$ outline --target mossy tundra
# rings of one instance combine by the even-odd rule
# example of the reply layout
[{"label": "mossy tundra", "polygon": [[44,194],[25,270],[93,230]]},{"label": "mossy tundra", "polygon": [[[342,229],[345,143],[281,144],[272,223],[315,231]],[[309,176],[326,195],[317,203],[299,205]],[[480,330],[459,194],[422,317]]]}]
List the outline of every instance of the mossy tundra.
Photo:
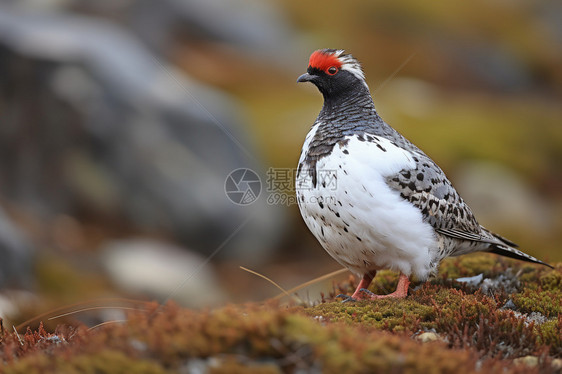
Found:
[{"label": "mossy tundra", "polygon": [[[484,254],[479,254],[444,261],[439,276],[423,284],[414,285],[406,300],[387,299],[369,302],[342,303],[335,295],[353,290],[355,279],[334,285],[334,290],[315,305],[291,305],[276,303],[233,305],[211,310],[197,311],[181,308],[171,303],[164,306],[148,304],[129,313],[125,322],[110,323],[90,330],[84,326],[63,325],[51,332],[42,327],[19,336],[4,329],[0,346],[2,360],[1,373],[184,373],[197,372],[220,373],[309,373],[364,373],[368,372],[401,373],[537,373],[560,372],[562,353],[562,300],[560,288],[562,281],[562,262],[551,269]],[[398,276],[391,272],[380,272],[371,287],[376,293],[393,288]],[[453,280],[459,277],[470,277],[483,274],[482,281],[473,285]]]}]

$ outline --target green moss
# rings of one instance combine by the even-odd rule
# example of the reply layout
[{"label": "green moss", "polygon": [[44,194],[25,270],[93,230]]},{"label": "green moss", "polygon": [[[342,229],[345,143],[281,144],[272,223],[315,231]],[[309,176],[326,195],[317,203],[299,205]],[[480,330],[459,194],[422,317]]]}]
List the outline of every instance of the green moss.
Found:
[{"label": "green moss", "polygon": [[27,357],[23,360],[13,363],[9,366],[5,365],[2,371],[5,374],[28,374],[43,373],[47,371],[43,368],[49,367],[51,360],[48,356],[44,355],[38,355],[35,357]]},{"label": "green moss", "polygon": [[312,316],[321,316],[327,320],[335,322],[356,323],[366,326],[393,331],[403,331],[405,330],[414,331],[420,328],[429,328],[433,327],[431,320],[435,316],[433,308],[430,306],[421,304],[411,299],[383,299],[373,302],[366,301],[351,303],[342,303],[338,302],[322,304],[310,308],[304,309],[306,314]]},{"label": "green moss", "polygon": [[282,372],[278,366],[273,363],[245,362],[237,357],[235,356],[224,356],[219,359],[213,360],[213,364],[208,367],[208,373],[211,374],[281,374]]},{"label": "green moss", "polygon": [[[556,331],[547,330],[544,334],[550,338],[539,339],[542,333],[536,326],[528,324],[526,320],[510,311],[501,308],[511,295],[500,293],[493,297],[487,296],[478,291],[454,289],[442,282],[427,282],[403,300],[386,299],[343,304],[339,302],[322,304],[303,310],[307,315],[316,317],[327,323],[344,322],[345,324],[390,331],[395,333],[403,331],[416,332],[433,328],[448,341],[452,347],[465,348],[474,347],[492,357],[500,355],[507,357],[517,357],[521,355],[535,354],[545,348],[545,341],[554,342],[549,349],[553,354],[561,349],[559,343],[553,337]],[[478,267],[483,265],[480,261],[465,262],[461,267],[464,274],[468,275],[471,271],[478,272],[482,269],[470,269],[471,263]],[[554,300],[560,300],[559,296],[548,290],[551,304]],[[535,280],[550,278],[547,271],[542,279],[540,270]],[[535,291],[527,289],[527,293],[535,295]],[[515,271],[518,263],[514,263]],[[493,277],[498,274],[489,274]]]},{"label": "green moss", "polygon": [[556,263],[554,269],[550,269],[542,266],[536,266],[528,264],[522,265],[519,271],[521,273],[520,280],[525,283],[527,288],[534,289],[540,288],[546,290],[558,290],[562,288],[562,263]]},{"label": "green moss", "polygon": [[562,313],[562,290],[525,289],[523,292],[512,295],[513,301],[520,311],[527,313],[534,312],[538,312],[548,317],[554,317]]},{"label": "green moss", "polygon": [[536,328],[540,343],[552,347],[553,352],[552,353],[558,357],[562,356],[562,315],[559,315],[557,319],[549,321],[537,326]]},{"label": "green moss", "polygon": [[139,373],[140,374],[162,374],[169,373],[163,367],[156,363],[151,361],[128,356],[123,352],[106,350],[102,350],[93,354],[81,354],[67,356],[49,357],[45,355],[36,355],[20,361],[3,370],[4,374],[25,374],[44,373],[87,374],[102,374],[106,373],[117,374]]},{"label": "green moss", "polygon": [[437,306],[436,307],[440,315],[447,323],[459,323],[456,319],[462,313],[463,323],[471,321],[477,321],[481,315],[487,315],[492,311],[498,308],[494,300],[481,294],[465,294],[464,292],[451,289],[441,289],[435,294],[434,299]]},{"label": "green moss", "polygon": [[[297,366],[302,370],[316,370],[326,373],[399,372],[477,372],[479,358],[475,350],[449,350],[444,343],[437,342],[422,344],[411,339],[411,333],[390,333],[366,327],[361,323],[320,323],[301,313],[309,311],[301,308],[288,309],[279,307],[231,306],[207,312],[198,312],[171,306],[132,313],[127,324],[111,325],[89,332],[83,330],[67,340],[68,344],[48,346],[33,353],[21,354],[19,359],[8,366],[4,372],[13,373],[47,373],[54,372],[77,373],[119,373],[123,372],[154,373],[176,372],[191,359],[217,357],[221,364],[213,366],[214,372],[242,372],[247,369],[257,373],[292,372]],[[427,309],[409,301],[392,303],[384,301],[381,305],[381,313],[385,319],[384,304],[397,315],[399,307],[420,311]],[[26,334],[26,341],[36,346],[45,340],[43,332]],[[507,369],[507,362],[494,361],[489,363],[496,370]],[[243,362],[223,358],[233,356],[246,358]],[[17,339],[11,335],[11,341],[17,345]],[[368,309],[367,302],[358,307]],[[480,373],[495,372],[480,369]]]},{"label": "green moss", "polygon": [[75,301],[78,295],[83,298],[94,297],[104,292],[107,288],[107,282],[98,276],[81,271],[74,266],[58,257],[51,254],[47,254],[43,253],[37,262],[36,269],[37,283],[40,287],[40,292],[51,300],[57,300],[57,302],[62,303]]},{"label": "green moss", "polygon": [[558,263],[555,269],[545,270],[543,267],[543,271],[539,278],[539,282],[542,289],[547,290],[551,290],[553,291],[562,289],[562,263]]},{"label": "green moss", "polygon": [[541,267],[534,266],[529,264],[526,264],[520,268],[519,273],[519,279],[523,282],[528,286],[534,286],[538,280],[538,278],[542,271]]},{"label": "green moss", "polygon": [[396,289],[398,281],[399,275],[397,272],[386,270],[378,271],[372,283],[369,288],[373,292],[377,294],[387,294],[392,292]]},{"label": "green moss", "polygon": [[466,255],[458,257],[445,259],[440,266],[439,273],[441,277],[446,278],[455,279],[461,277],[469,277],[484,273],[486,276],[505,267],[503,260],[499,260],[499,256],[486,253],[473,253],[475,254]]},{"label": "green moss", "polygon": [[300,317],[292,317],[287,327],[286,341],[297,341],[300,346],[309,346],[312,351],[319,361],[322,372],[330,373],[383,372],[447,372],[451,369],[471,372],[476,370],[473,352],[447,351],[442,343],[420,344],[410,339],[408,335],[383,333],[377,330],[365,330],[360,323],[354,328],[349,328],[348,324],[343,325],[338,323],[323,326],[319,324],[311,324],[309,319],[305,321]]},{"label": "green moss", "polygon": [[[494,256],[484,254],[463,259],[454,259],[445,265],[443,279],[450,275],[469,276],[483,272],[493,278],[509,267],[526,278],[519,293],[512,295],[501,293],[491,297],[469,288],[457,289],[442,280],[427,282],[411,291],[406,299],[385,299],[347,303],[336,300],[310,307],[286,307],[274,304],[262,305],[232,305],[212,310],[196,311],[180,308],[172,304],[161,306],[154,303],[130,313],[126,324],[111,324],[89,332],[85,329],[58,331],[56,335],[67,343],[53,343],[43,327],[25,334],[22,346],[14,333],[6,333],[0,344],[0,355],[6,364],[3,372],[15,373],[82,372],[129,372],[154,373],[175,372],[195,358],[214,372],[241,372],[270,373],[313,370],[329,373],[350,372],[423,372],[444,373],[467,372],[518,372],[497,357],[514,358],[527,355],[556,357],[562,354],[562,316],[560,312],[561,291],[556,287],[560,279],[558,272],[536,266],[502,259],[492,263]],[[511,298],[521,312],[537,311],[545,315],[558,318],[542,324],[531,324],[519,314],[501,308]],[[373,283],[372,289],[380,293],[387,292],[396,286],[397,274],[390,272],[380,272]],[[420,343],[411,338],[422,331],[434,329],[446,342]],[[335,287],[353,291],[355,281],[351,280]]]}]

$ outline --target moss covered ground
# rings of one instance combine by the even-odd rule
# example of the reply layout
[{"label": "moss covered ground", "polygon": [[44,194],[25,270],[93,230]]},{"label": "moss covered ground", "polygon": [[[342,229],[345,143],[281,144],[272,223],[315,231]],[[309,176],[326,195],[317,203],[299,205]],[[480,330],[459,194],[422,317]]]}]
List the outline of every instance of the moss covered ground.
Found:
[{"label": "moss covered ground", "polygon": [[[343,303],[334,295],[352,292],[355,285],[354,278],[333,285],[333,290],[314,305],[299,305],[275,302],[235,305],[200,311],[181,308],[172,303],[163,306],[151,302],[128,312],[126,320],[89,328],[82,325],[61,325],[49,332],[43,326],[19,335],[8,329],[3,330],[0,345],[1,373],[173,373],[182,372],[237,373],[294,373],[298,372],[339,373],[389,372],[394,373],[537,373],[560,372],[562,353],[562,295],[562,262],[552,269],[482,254],[444,261],[439,276],[421,284],[412,284],[408,298]],[[391,272],[379,272],[371,288],[374,292],[386,292],[396,285],[397,275]],[[455,281],[459,277],[470,277],[483,274],[482,280],[478,285]]]}]

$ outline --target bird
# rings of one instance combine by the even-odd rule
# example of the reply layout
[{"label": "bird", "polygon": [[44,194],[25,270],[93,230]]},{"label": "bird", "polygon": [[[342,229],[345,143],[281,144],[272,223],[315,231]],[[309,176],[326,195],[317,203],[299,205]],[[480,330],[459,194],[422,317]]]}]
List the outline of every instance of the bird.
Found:
[{"label": "bird", "polygon": [[[296,197],[301,214],[307,226],[329,255],[361,279],[354,293],[344,301],[387,298],[403,298],[407,296],[411,275],[422,281],[436,274],[440,263],[444,258],[482,251],[553,267],[517,249],[517,244],[487,229],[479,224],[470,208],[460,196],[442,170],[431,158],[383,120],[377,112],[361,65],[358,60],[341,49],[318,49],[311,54],[306,73],[299,76],[296,82],[309,82],[315,85],[323,96],[323,105],[316,120],[305,138],[296,171],[295,182]],[[377,295],[367,290],[377,271],[387,269],[400,272],[396,291],[385,295]]]}]

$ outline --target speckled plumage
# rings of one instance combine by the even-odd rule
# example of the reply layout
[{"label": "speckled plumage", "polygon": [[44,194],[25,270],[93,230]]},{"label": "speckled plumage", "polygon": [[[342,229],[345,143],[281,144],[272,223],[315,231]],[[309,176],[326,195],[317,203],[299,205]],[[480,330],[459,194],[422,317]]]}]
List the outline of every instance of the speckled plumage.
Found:
[{"label": "speckled plumage", "polygon": [[[433,273],[443,258],[478,251],[488,251],[537,263],[543,262],[516,249],[515,244],[487,230],[478,223],[471,210],[459,195],[441,169],[426,154],[383,121],[376,111],[360,65],[353,57],[340,50],[321,50],[314,53],[310,61],[321,61],[322,56],[337,56],[340,62],[330,70],[309,65],[307,74],[299,77],[299,81],[309,81],[315,84],[324,96],[324,105],[304,144],[299,161],[297,176],[297,198],[302,215],[309,228],[331,256],[364,279],[366,285],[378,269],[388,268],[401,271],[406,276],[413,274],[423,279]],[[326,187],[325,176],[331,170],[337,186]],[[361,295],[358,288],[353,297]]]}]

